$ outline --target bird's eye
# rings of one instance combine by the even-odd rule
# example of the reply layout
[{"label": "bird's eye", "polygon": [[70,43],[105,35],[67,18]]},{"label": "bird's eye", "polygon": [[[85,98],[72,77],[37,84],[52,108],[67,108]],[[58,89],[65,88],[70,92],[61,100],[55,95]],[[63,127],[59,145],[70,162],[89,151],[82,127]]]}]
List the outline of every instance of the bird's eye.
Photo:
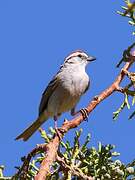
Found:
[{"label": "bird's eye", "polygon": [[81,58],[83,56],[80,54],[77,56]]}]

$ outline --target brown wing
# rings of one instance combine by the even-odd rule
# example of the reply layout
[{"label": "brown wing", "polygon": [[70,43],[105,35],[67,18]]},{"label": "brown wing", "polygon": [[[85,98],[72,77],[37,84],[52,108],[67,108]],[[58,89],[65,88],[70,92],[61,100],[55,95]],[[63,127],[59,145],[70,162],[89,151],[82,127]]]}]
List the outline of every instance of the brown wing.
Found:
[{"label": "brown wing", "polygon": [[49,99],[52,94],[58,85],[59,82],[58,77],[59,76],[55,76],[52,80],[51,82],[50,80],[50,82],[45,90],[42,95],[41,101],[39,107],[39,114],[40,116],[45,109],[46,109],[48,102]]}]

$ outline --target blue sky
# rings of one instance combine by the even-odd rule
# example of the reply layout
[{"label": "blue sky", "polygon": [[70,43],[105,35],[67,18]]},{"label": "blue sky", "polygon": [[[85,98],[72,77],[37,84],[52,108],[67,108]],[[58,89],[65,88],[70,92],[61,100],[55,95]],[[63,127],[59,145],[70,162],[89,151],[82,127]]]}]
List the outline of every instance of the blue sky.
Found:
[{"label": "blue sky", "polygon": [[[15,171],[14,166],[20,165],[20,158],[28,153],[36,144],[43,143],[38,132],[27,142],[18,141],[14,141],[15,137],[37,117],[38,111],[38,107],[42,93],[54,74],[56,73],[65,56],[75,49],[83,49],[89,54],[97,57],[97,60],[88,66],[87,71],[91,78],[91,86],[89,90],[79,103],[78,108],[86,106],[93,96],[98,94],[112,83],[120,70],[115,68],[117,63],[121,58],[123,50],[133,42],[134,38],[131,34],[132,29],[127,23],[126,19],[116,14],[116,10],[120,10],[120,5],[124,5],[122,1],[111,1],[105,0],[97,2],[97,1],[82,0],[54,1],[34,0],[22,1],[14,0],[10,1],[6,0],[1,0],[0,5],[0,77],[1,86],[0,91],[0,108],[1,119],[0,142],[1,146],[0,153],[0,163],[6,166],[5,174],[12,175]],[[134,149],[135,145],[134,136],[135,120],[128,121],[129,113],[127,109],[124,110],[117,122],[113,122],[112,118],[112,114],[120,105],[123,99],[122,94],[116,93],[103,102],[90,114],[88,122],[85,122],[76,129],[83,128],[83,132],[81,142],[83,142],[83,138],[90,132],[92,137],[91,144],[95,146],[100,141],[104,144],[116,144],[116,150],[121,153],[120,159],[126,163],[134,159],[135,155]],[[53,120],[50,119],[42,126],[47,130],[49,126],[53,126]],[[72,130],[66,135],[65,139],[72,139],[74,135],[74,130]],[[59,126],[62,124],[64,117],[71,118],[68,114],[64,114],[59,121]]]}]

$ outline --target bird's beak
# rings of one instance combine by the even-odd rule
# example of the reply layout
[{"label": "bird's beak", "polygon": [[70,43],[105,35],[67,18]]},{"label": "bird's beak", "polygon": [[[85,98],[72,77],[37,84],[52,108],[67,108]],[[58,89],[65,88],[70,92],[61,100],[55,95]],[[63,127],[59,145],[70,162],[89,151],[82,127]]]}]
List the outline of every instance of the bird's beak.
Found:
[{"label": "bird's beak", "polygon": [[90,55],[87,59],[88,62],[93,61],[97,60],[96,59],[95,57],[91,56]]}]

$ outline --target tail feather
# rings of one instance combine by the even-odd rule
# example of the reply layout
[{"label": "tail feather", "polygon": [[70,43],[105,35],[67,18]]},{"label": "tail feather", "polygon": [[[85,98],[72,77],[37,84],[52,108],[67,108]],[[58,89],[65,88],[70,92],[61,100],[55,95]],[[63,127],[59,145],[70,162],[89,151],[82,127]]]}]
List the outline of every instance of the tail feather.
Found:
[{"label": "tail feather", "polygon": [[17,136],[15,140],[22,139],[23,141],[27,141],[35,132],[48,118],[46,118],[44,114],[41,114],[36,121],[35,121],[25,130],[19,135]]}]

